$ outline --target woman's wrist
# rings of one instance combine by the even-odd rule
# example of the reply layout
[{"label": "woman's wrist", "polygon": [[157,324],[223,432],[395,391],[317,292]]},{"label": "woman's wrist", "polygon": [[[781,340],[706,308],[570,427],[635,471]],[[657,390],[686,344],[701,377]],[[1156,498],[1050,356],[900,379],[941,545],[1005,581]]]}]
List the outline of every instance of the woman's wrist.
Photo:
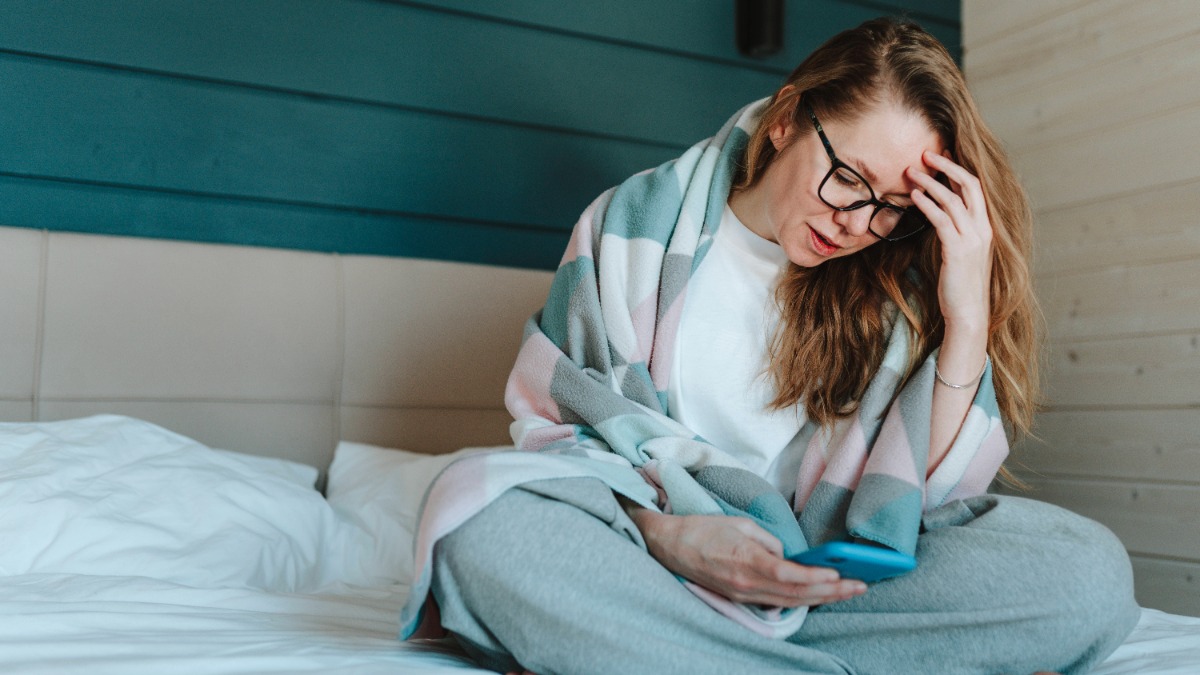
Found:
[{"label": "woman's wrist", "polygon": [[943,321],[945,328],[945,334],[947,338],[953,336],[965,339],[986,339],[989,323],[989,318],[986,313],[976,315],[956,317],[944,316]]},{"label": "woman's wrist", "polygon": [[977,321],[952,323],[947,322],[944,338],[935,363],[935,374],[937,381],[947,384],[953,389],[961,389],[970,388],[978,382],[986,368],[988,359],[986,326]]},{"label": "woman's wrist", "polygon": [[624,509],[642,536],[643,540],[650,555],[664,565],[668,565],[668,551],[670,547],[667,542],[673,537],[672,533],[676,518],[651,509],[645,508],[631,501],[622,499],[621,503]]},{"label": "woman's wrist", "polygon": [[984,364],[978,374],[968,382],[957,384],[946,379],[941,373],[936,360],[934,365],[936,381],[947,387],[954,389],[963,389],[974,388],[981,380],[987,369],[988,364],[991,358],[985,354]]},{"label": "woman's wrist", "polygon": [[644,507],[618,494],[617,499],[622,508],[645,538],[650,533],[658,529],[664,514]]}]

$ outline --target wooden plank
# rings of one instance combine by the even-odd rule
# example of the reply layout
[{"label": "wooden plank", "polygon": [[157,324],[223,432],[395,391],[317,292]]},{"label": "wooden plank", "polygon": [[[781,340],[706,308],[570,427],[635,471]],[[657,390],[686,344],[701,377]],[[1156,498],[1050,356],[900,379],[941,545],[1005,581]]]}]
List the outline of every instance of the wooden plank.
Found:
[{"label": "wooden plank", "polygon": [[922,0],[918,2],[906,2],[899,0],[843,0],[850,4],[860,4],[870,7],[888,8],[895,13],[908,13],[918,17],[928,17],[930,21],[939,20],[952,25],[961,25],[962,0]]},{"label": "wooden plank", "polygon": [[[807,53],[804,41],[786,39],[793,37],[788,31],[785,37],[785,51],[772,57],[758,60],[744,57],[737,51],[735,43],[735,13],[733,3],[687,3],[686,8],[678,0],[647,3],[639,0],[610,0],[601,4],[584,0],[521,0],[498,3],[481,3],[470,0],[420,0],[406,4],[451,10],[474,16],[486,17],[597,38],[624,42],[649,48],[687,53],[699,57],[740,62],[752,67],[769,68],[784,74]],[[829,0],[818,0],[813,4],[818,6],[832,4]]]},{"label": "wooden plank", "polygon": [[1034,86],[1006,94],[1001,100],[984,98],[980,103],[989,125],[1012,152],[1106,129],[1120,131],[1123,125],[1143,117],[1153,117],[1169,111],[1200,105],[1200,88],[1180,85],[1194,80],[1200,69],[1200,31],[1112,59],[1102,68],[1087,68],[1049,79]]},{"label": "wooden plank", "polygon": [[1158,0],[1151,5],[1120,0],[1097,0],[1074,6],[1068,11],[1025,26],[1001,39],[974,46],[966,57],[972,90],[981,102],[1003,101],[1006,97],[1053,78],[1090,69],[1101,70],[1112,60],[1196,31],[1200,26],[1200,19],[1193,0]]},{"label": "wooden plank", "polygon": [[864,21],[883,16],[902,16],[917,23],[941,42],[956,60],[962,62],[962,33],[957,0],[844,0],[840,2],[836,1],[789,3],[786,40],[801,40],[799,48],[791,52],[795,66],[814,49],[839,31],[856,26]]},{"label": "wooden plank", "polygon": [[333,252],[439,259],[523,268],[555,269],[570,236],[567,231],[343,209],[222,198],[209,196],[14,178],[0,175],[0,222],[30,228]]},{"label": "wooden plank", "polygon": [[1138,265],[1171,258],[1200,257],[1200,187],[1200,182],[1193,181],[1155,188],[1065,208],[1039,212],[1035,219],[1036,270],[1039,277],[1051,277],[1118,265]]},{"label": "wooden plank", "polygon": [[524,0],[499,3],[480,3],[474,0],[428,0],[408,4],[445,8],[473,14],[652,47],[775,69],[782,73],[789,72],[816,47],[835,33],[881,15],[908,12],[947,45],[959,45],[959,11],[955,0],[861,2],[852,0],[810,0],[801,6],[792,4],[785,8],[784,48],[779,54],[763,59],[753,59],[742,56],[736,49],[734,4],[730,2],[615,0],[599,3],[586,0]]},{"label": "wooden plank", "polygon": [[[15,57],[0,58],[0,79],[21,105],[0,108],[0,173],[150,188],[442,217],[458,220],[512,223],[567,229],[597,193],[636,172],[678,155],[675,149],[445,117],[385,107],[365,106]],[[0,205],[0,215],[5,216],[10,205]],[[2,216],[0,222],[20,223]]]},{"label": "wooden plank", "polygon": [[[961,23],[957,20],[951,23],[935,18],[939,16],[948,18],[951,8],[957,9],[954,3],[946,0],[922,1],[911,1],[846,0],[842,2],[810,3],[806,2],[802,5],[803,11],[791,10],[788,16],[788,36],[797,35],[806,41],[796,65],[813,49],[841,30],[854,27],[864,21],[882,16],[902,16],[917,23],[941,42],[957,62],[962,63]],[[789,3],[791,9],[799,3]]]},{"label": "wooden plank", "polygon": [[1047,397],[1050,405],[1059,408],[1067,406],[1145,407],[1160,406],[1183,407],[1200,407],[1200,388],[1196,384],[1200,379],[1200,333],[1136,337],[1093,341],[1059,341],[1051,343],[1048,353],[1050,367],[1047,376]]},{"label": "wooden plank", "polygon": [[[9,50],[362,101],[557,128],[685,146],[711,135],[740,106],[774,92],[786,71],[764,72],[731,63],[716,62],[411,6],[379,2],[327,2],[319,0],[265,0],[243,3],[204,3],[152,0],[123,3],[119,12],[104,4],[16,0],[5,5],[5,21],[0,24],[0,45]],[[732,23],[723,37],[732,44]],[[646,27],[663,34],[663,23]]]},{"label": "wooden plank", "polygon": [[1189,616],[1200,616],[1200,563],[1158,559],[1132,555],[1131,560],[1135,577],[1135,595],[1139,605],[1167,612]]},{"label": "wooden plank", "polygon": [[1059,505],[1101,522],[1114,531],[1131,553],[1200,560],[1200,521],[1194,515],[1200,511],[1200,486],[1169,486],[1140,483],[1030,478],[1026,478],[1033,488],[1022,495]]},{"label": "wooden plank", "polygon": [[1000,2],[993,0],[962,0],[961,17],[966,66],[969,71],[974,62],[973,50],[986,44],[1056,16],[1069,12],[1091,0],[1057,0],[1051,3],[1040,0],[1007,0]]},{"label": "wooden plank", "polygon": [[1027,439],[1014,447],[1010,459],[1014,468],[1038,474],[1062,477],[1098,477],[1136,481],[1157,481],[1200,480],[1200,416],[1195,409],[1162,410],[1044,411],[1037,416],[1035,426],[1036,439]]},{"label": "wooden plank", "polygon": [[1127,265],[1038,280],[1037,286],[1050,335],[1056,338],[1094,337],[1168,331],[1188,331],[1200,329],[1200,259],[1185,260],[1134,266]]},{"label": "wooden plank", "polygon": [[1194,132],[1200,125],[1200,107],[1191,107],[1152,118],[1143,118],[1125,125],[1116,133],[1105,131],[1014,153],[1013,158],[1035,209],[1044,210],[1083,204],[1087,202],[1200,179],[1200,164],[1194,161],[1194,156],[1200,149],[1200,141]]}]

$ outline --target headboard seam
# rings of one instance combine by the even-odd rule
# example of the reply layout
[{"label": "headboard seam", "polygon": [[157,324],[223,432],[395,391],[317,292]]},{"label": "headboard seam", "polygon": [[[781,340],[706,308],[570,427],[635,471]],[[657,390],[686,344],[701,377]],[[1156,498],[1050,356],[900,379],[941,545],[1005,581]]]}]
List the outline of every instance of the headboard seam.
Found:
[{"label": "headboard seam", "polygon": [[336,301],[336,330],[335,343],[336,357],[334,377],[335,381],[332,389],[334,396],[333,440],[335,444],[342,438],[342,408],[343,390],[345,385],[346,335],[346,290],[343,257],[335,252],[333,256],[335,269]]},{"label": "headboard seam", "polygon": [[39,271],[37,297],[32,393],[31,414],[33,420],[40,420],[41,383],[42,377],[46,312],[46,301],[48,281],[49,241],[49,230],[42,229],[39,256]]}]

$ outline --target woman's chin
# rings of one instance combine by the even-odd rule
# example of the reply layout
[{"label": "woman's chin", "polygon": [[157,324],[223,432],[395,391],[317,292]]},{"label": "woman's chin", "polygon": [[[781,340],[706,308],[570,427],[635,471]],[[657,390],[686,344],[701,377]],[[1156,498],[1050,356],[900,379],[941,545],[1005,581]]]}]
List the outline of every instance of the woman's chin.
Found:
[{"label": "woman's chin", "polygon": [[786,247],[785,252],[790,262],[800,267],[808,268],[812,268],[816,267],[830,259],[830,256],[823,256],[801,245],[802,246]]}]

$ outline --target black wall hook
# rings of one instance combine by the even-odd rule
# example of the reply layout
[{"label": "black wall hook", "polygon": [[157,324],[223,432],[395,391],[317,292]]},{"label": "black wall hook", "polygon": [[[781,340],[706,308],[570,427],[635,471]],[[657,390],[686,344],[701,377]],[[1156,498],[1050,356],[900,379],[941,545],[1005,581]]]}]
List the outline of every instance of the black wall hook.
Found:
[{"label": "black wall hook", "polygon": [[737,48],[741,54],[754,58],[764,58],[777,53],[782,49],[783,43],[784,11],[784,0],[736,0],[736,36]]}]

